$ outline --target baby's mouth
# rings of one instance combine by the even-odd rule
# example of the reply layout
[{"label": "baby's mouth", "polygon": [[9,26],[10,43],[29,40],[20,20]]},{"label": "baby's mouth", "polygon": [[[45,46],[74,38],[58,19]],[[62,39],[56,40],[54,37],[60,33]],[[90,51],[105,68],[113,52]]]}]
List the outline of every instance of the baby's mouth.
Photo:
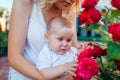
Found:
[{"label": "baby's mouth", "polygon": [[62,52],[65,52],[67,50],[65,49],[61,49]]}]

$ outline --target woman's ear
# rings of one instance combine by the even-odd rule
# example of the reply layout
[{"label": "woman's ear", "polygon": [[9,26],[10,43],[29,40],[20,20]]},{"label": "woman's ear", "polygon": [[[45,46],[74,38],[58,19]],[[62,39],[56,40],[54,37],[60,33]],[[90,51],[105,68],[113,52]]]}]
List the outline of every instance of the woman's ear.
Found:
[{"label": "woman's ear", "polygon": [[47,43],[48,41],[48,34],[46,33],[44,34],[45,40]]}]

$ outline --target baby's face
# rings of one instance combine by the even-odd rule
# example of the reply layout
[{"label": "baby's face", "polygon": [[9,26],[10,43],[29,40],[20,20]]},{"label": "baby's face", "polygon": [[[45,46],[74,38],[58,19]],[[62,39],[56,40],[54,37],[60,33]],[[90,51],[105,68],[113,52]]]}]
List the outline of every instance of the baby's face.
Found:
[{"label": "baby's face", "polygon": [[48,36],[48,43],[52,50],[56,53],[61,55],[69,51],[71,47],[74,34],[73,30],[71,28],[67,28],[66,27],[59,29],[52,33]]}]

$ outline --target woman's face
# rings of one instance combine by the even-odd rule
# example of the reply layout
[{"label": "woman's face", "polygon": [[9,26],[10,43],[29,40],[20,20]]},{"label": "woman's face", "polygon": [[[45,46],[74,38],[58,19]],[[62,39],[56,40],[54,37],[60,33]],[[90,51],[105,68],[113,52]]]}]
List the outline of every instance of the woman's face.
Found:
[{"label": "woman's face", "polygon": [[62,9],[62,10],[67,8],[71,6],[71,5],[75,3],[76,0],[56,0],[56,2],[54,4],[57,8]]}]

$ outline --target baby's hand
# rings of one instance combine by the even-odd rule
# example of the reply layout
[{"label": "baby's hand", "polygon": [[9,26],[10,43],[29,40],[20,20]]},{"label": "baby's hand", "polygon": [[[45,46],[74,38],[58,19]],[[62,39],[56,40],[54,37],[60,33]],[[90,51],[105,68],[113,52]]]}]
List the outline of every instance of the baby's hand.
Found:
[{"label": "baby's hand", "polygon": [[72,76],[76,76],[76,74],[74,73],[76,69],[77,63],[77,61],[72,61],[74,62],[69,62],[62,65],[64,72],[66,72],[72,75]]},{"label": "baby's hand", "polygon": [[92,46],[94,44],[91,42],[81,42],[83,43],[79,43],[79,45],[77,49],[78,49],[78,54],[77,54],[78,56],[80,52],[81,52],[86,48],[88,48]]}]

